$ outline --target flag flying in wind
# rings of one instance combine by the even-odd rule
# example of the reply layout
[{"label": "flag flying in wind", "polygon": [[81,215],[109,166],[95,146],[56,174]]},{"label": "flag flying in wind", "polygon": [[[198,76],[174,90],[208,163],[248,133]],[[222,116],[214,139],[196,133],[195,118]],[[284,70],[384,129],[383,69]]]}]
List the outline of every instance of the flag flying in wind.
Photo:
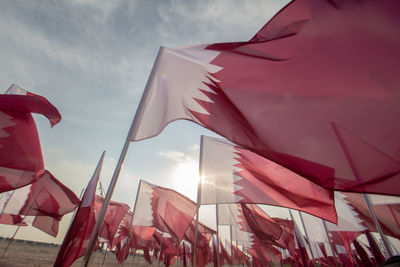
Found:
[{"label": "flag flying in wind", "polygon": [[[113,247],[113,241],[117,233],[119,227],[122,221],[130,208],[127,204],[114,201],[110,201],[109,205],[108,205],[103,223],[98,236],[106,240],[110,249],[114,248]],[[96,195],[95,200],[95,213],[99,215],[101,207],[103,204],[104,198]]]},{"label": "flag flying in wind", "polygon": [[79,203],[79,199],[77,197],[71,190],[61,183],[49,172],[45,171],[44,175],[38,180],[29,185],[19,188],[15,190],[6,192],[2,194],[0,204],[0,210],[2,211],[2,215],[7,215],[20,216],[24,217],[24,221],[31,224],[35,227],[55,237],[57,237],[59,222],[62,218],[62,216],[73,211]]},{"label": "flag flying in wind", "polygon": [[37,113],[46,116],[50,121],[52,127],[61,120],[61,116],[56,108],[45,98],[28,92],[13,84],[6,93],[0,95],[0,193],[22,187],[35,181],[45,175],[45,169],[36,125],[31,113]]},{"label": "flag flying in wind", "polygon": [[140,183],[137,200],[133,217],[133,225],[138,226],[153,226],[162,232],[166,232],[172,235],[176,240],[180,241],[183,237],[193,218],[196,211],[196,203],[185,196],[171,189],[158,186],[152,184],[141,180]]},{"label": "flag flying in wind", "polygon": [[[384,234],[397,238],[400,238],[400,204],[388,204],[384,205],[380,204],[373,207],[374,212],[379,222],[381,227]],[[364,198],[362,194],[354,193],[342,193],[345,197],[345,199],[354,209],[358,213],[358,217],[362,219],[365,226],[372,232],[377,232],[377,230],[371,214],[366,203]]]},{"label": "flag flying in wind", "polygon": [[199,124],[327,188],[352,191],[400,195],[397,182],[400,175],[400,129],[399,125],[400,109],[400,77],[397,72],[400,67],[400,39],[397,34],[400,26],[400,2],[396,0],[337,1],[327,0],[298,0],[290,3],[269,21],[250,41],[191,46],[173,49],[161,47],[134,120],[131,135],[132,142],[157,135],[169,123],[178,119],[186,119]]},{"label": "flag flying in wind", "polygon": [[[338,216],[338,220],[337,225],[326,221],[327,230],[332,231],[343,231],[360,232],[366,229],[364,222],[361,216],[355,209],[346,199],[344,195],[338,192],[335,192],[335,204]],[[304,226],[308,234],[310,241],[328,243],[329,241],[325,229],[323,222],[320,218],[303,213],[302,215],[304,222]]]},{"label": "flag flying in wind", "polygon": [[254,203],[280,206],[295,209],[306,212],[332,222],[336,223],[337,218],[334,203],[333,191],[324,188],[275,163],[248,150],[239,147],[226,140],[204,136],[202,139],[201,150],[202,155],[200,168],[202,173],[201,204],[226,203]]},{"label": "flag flying in wind", "polygon": [[96,220],[94,204],[97,185],[100,174],[105,152],[104,151],[91,179],[88,184],[76,213],[60,248],[55,262],[53,267],[65,267],[69,266],[77,259],[85,254]]}]

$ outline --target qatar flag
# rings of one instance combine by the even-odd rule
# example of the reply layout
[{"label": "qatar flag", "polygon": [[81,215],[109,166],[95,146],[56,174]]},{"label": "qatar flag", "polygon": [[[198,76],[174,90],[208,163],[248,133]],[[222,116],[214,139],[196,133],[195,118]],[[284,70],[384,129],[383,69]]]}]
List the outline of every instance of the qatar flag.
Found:
[{"label": "qatar flag", "polygon": [[[373,205],[373,209],[382,229],[383,233],[396,238],[400,238],[400,204],[382,204]],[[374,232],[378,232],[374,222],[371,214],[366,203],[364,198],[362,194],[354,193],[343,193],[345,199],[354,209],[358,213],[358,217],[363,220],[363,224],[367,227],[369,231]]]},{"label": "qatar flag", "polygon": [[[335,192],[335,205],[338,216],[338,220],[337,225],[326,221],[326,226],[328,231],[342,231],[357,232],[361,232],[367,229],[361,213],[359,213],[353,205],[348,201],[346,196],[339,192]],[[323,221],[319,218],[312,216],[308,214],[302,213],[302,215],[304,222],[304,226],[308,234],[309,241],[318,242],[328,243],[329,242],[324,225]]]},{"label": "qatar flag", "polygon": [[[117,234],[118,229],[121,223],[125,216],[128,212],[130,208],[127,204],[114,201],[110,201],[105,214],[104,220],[99,233],[99,237],[100,237],[107,241],[109,249],[112,249],[114,243],[113,241]],[[99,214],[103,204],[104,198],[100,196],[96,195],[95,200],[94,209],[95,207],[95,214]]]},{"label": "qatar flag", "polygon": [[27,185],[41,178],[46,174],[45,170],[37,128],[31,113],[41,114],[46,116],[49,120],[52,127],[61,120],[61,116],[56,108],[44,97],[30,93],[14,84],[5,93],[0,95],[0,193],[3,192],[16,189]]},{"label": "qatar flag", "polygon": [[15,220],[17,215],[24,218],[24,222],[29,224],[55,237],[57,236],[59,223],[64,215],[73,211],[79,205],[79,200],[75,194],[68,188],[57,180],[50,172],[45,171],[44,175],[38,180],[27,186],[19,188],[15,190],[6,192],[2,194],[0,204],[0,209],[2,212],[2,216],[13,216]]},{"label": "qatar flag", "polygon": [[96,190],[104,158],[105,153],[104,151],[101,157],[84,193],[82,199],[61,246],[54,264],[54,267],[68,267],[77,259],[86,253],[96,221],[95,206],[94,208]]},{"label": "qatar flag", "polygon": [[201,147],[201,161],[200,168],[202,176],[201,193],[201,204],[228,203],[252,203],[272,205],[290,208],[306,212],[332,222],[336,223],[337,217],[334,205],[333,191],[324,188],[273,162],[250,151],[237,146],[226,140],[204,136],[203,135]]},{"label": "qatar flag", "polygon": [[180,241],[183,237],[190,224],[191,224],[196,210],[196,203],[185,196],[171,189],[166,188],[154,185],[142,180],[140,182],[137,199],[135,206],[135,212],[133,216],[133,225],[138,226],[153,226],[162,232],[166,232],[172,235],[176,240]]},{"label": "qatar flag", "polygon": [[398,32],[400,25],[400,0],[339,1],[335,0],[297,0],[290,3],[278,13],[249,41],[192,46],[177,48],[161,48],[154,65],[132,125],[131,140],[136,141],[158,135],[168,123],[178,119],[185,119],[203,126],[225,137],[231,141],[255,152],[327,188],[340,190],[400,195],[397,182],[400,175],[400,76],[397,72],[400,68],[400,38]]}]

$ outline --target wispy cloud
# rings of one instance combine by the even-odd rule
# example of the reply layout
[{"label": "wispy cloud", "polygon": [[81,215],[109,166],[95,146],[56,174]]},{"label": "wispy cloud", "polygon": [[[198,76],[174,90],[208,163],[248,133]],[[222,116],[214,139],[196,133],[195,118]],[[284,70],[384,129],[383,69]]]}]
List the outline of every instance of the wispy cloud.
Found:
[{"label": "wispy cloud", "polygon": [[185,151],[172,150],[160,151],[156,153],[159,156],[167,159],[176,163],[187,163],[195,161],[198,159],[199,151],[199,145],[197,144],[193,144],[186,148]]},{"label": "wispy cloud", "polygon": [[166,158],[175,162],[184,162],[191,161],[192,159],[192,157],[180,151],[172,150],[168,150],[170,151],[161,151],[157,153],[157,155],[162,157]]}]

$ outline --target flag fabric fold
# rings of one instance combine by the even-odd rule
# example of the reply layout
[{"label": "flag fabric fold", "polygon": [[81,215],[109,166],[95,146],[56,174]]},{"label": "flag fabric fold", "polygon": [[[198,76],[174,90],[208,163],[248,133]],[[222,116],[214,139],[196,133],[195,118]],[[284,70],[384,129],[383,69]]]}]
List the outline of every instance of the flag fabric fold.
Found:
[{"label": "flag fabric fold", "polygon": [[50,121],[52,127],[61,120],[61,116],[56,108],[45,98],[28,92],[16,85],[12,85],[5,94],[0,95],[0,192],[3,192],[16,189],[32,183],[45,175],[45,170],[44,165],[37,128],[31,113],[37,113],[45,115]]},{"label": "flag fabric fold", "polygon": [[[113,247],[113,241],[117,233],[118,228],[130,208],[127,204],[114,201],[110,201],[109,205],[107,208],[103,223],[99,233],[99,237],[104,238],[107,242],[110,249],[114,248]],[[98,214],[100,213],[101,207],[103,204],[104,198],[100,196],[95,196],[95,213]]]},{"label": "flag fabric fold", "polygon": [[0,203],[0,210],[2,211],[2,215],[17,216],[25,217],[24,221],[29,223],[33,226],[55,237],[57,236],[59,222],[65,214],[72,212],[79,205],[79,200],[75,194],[68,188],[60,182],[49,172],[45,171],[41,179],[38,180],[29,185],[10,191],[3,193]]},{"label": "flag fabric fold", "polygon": [[338,1],[322,0],[297,0],[290,3],[276,15],[248,42],[225,43],[176,48],[161,48],[148,81],[132,126],[131,141],[137,141],[157,135],[169,123],[178,119],[186,119],[199,124],[225,137],[231,141],[263,156],[326,188],[339,190],[399,195],[397,182],[400,172],[399,88],[400,78],[396,73],[400,67],[399,56],[400,39],[396,37],[400,22],[400,3],[396,0]]},{"label": "flag fabric fold", "polygon": [[182,239],[187,229],[192,222],[196,209],[196,203],[185,196],[171,189],[158,186],[152,184],[141,180],[138,192],[137,193],[138,195],[135,212],[133,216],[133,225],[138,226],[155,226],[159,231],[170,233],[178,242]]},{"label": "flag fabric fold", "polygon": [[[396,238],[400,238],[400,204],[382,204],[373,207],[374,212],[381,226],[383,233]],[[376,227],[364,198],[362,194],[354,193],[342,193],[345,197],[344,199],[351,205],[358,214],[358,217],[363,220],[362,224],[367,227],[369,231],[373,232],[377,232]]]},{"label": "flag fabric fold", "polygon": [[332,222],[336,223],[337,219],[334,203],[333,191],[324,188],[269,160],[258,155],[250,151],[237,146],[226,140],[204,136],[203,135],[201,148],[202,158],[200,167],[203,179],[201,197],[201,204],[228,203],[254,203],[280,206],[295,209],[306,212]]}]

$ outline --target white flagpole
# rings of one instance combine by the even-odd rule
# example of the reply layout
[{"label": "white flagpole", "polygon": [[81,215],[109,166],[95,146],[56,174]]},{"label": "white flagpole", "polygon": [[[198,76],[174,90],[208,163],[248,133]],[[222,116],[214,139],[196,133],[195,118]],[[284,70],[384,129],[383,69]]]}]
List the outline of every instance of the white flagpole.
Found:
[{"label": "white flagpole", "polygon": [[233,248],[232,233],[232,225],[228,225],[230,226],[230,243],[231,251],[232,265],[234,260],[233,253]]},{"label": "white flagpole", "polygon": [[[93,250],[102,224],[104,220],[105,214],[115,188],[116,183],[118,179],[125,157],[129,147],[130,141],[130,135],[129,133],[126,140],[112,178],[102,205],[100,212],[94,228],[85,254],[85,267],[88,266],[89,259],[91,255]],[[131,128],[132,130],[132,125]]]},{"label": "white flagpole", "polygon": [[219,257],[220,253],[219,253],[220,251],[220,247],[219,249],[220,244],[219,235],[219,208],[217,203],[216,205],[216,227],[217,235],[216,233],[217,237],[217,266],[220,267],[220,255]]},{"label": "white flagpole", "polygon": [[371,214],[375,225],[377,229],[384,246],[384,249],[388,257],[392,257],[393,255],[393,254],[390,247],[388,243],[388,241],[382,230],[382,229],[378,220],[373,209],[371,202],[368,195],[364,194],[363,195],[363,196],[365,200],[368,207],[369,211]]},{"label": "white flagpole", "polygon": [[[329,236],[329,235],[326,224],[325,220],[321,219],[322,220],[325,232],[328,239],[329,244],[331,249],[333,258],[334,258],[335,266],[338,267],[339,267],[337,262],[336,257],[337,256],[334,250],[334,248]],[[329,259],[327,259],[328,261],[329,263]]]},{"label": "white flagpole", "polygon": [[158,267],[160,263],[161,253],[162,255],[162,250],[163,238],[164,232],[162,232],[161,237],[160,246],[160,250],[158,260],[158,265],[157,265]]},{"label": "white flagpole", "polygon": [[199,164],[199,178],[197,194],[196,213],[195,233],[195,237],[193,253],[193,267],[196,267],[197,263],[196,264],[197,256],[197,250],[198,232],[199,212],[200,203],[201,201],[202,181],[202,173],[203,149],[203,143],[204,137],[205,136],[201,135],[200,147]]},{"label": "white flagpole", "polygon": [[[143,112],[144,108],[143,107],[146,103],[148,97],[149,91],[148,89],[149,83],[155,75],[155,70],[160,58],[163,48],[161,47],[158,53],[147,83],[142,97],[132,123],[129,130],[122,150],[111,180],[101,209],[93,231],[91,237],[90,241],[88,244],[88,248],[85,254],[85,258],[89,258],[92,253],[101,226],[104,220],[105,213],[111,199],[113,193],[121,170],[123,165],[124,160],[126,156],[130,143],[137,132]],[[85,266],[87,266],[87,260]]]},{"label": "white flagpole", "polygon": [[23,218],[20,222],[16,230],[12,236],[11,237],[6,247],[3,252],[3,253],[0,258],[0,259],[4,259],[3,258],[11,245],[14,240],[16,235],[25,219],[26,215],[25,214]]}]

